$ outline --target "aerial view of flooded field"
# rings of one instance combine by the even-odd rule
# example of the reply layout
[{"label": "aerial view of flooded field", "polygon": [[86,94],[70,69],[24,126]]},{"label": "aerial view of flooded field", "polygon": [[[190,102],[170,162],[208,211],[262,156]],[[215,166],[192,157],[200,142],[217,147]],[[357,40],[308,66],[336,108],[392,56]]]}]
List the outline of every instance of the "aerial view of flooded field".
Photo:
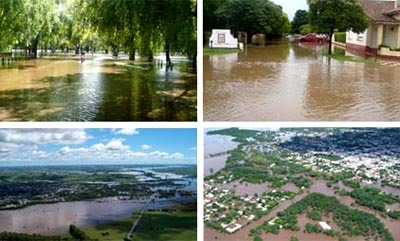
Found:
[{"label": "aerial view of flooded field", "polygon": [[392,65],[382,64],[378,62],[370,63],[340,61],[324,56],[321,52],[328,47],[317,43],[303,43],[284,41],[267,42],[265,47],[250,46],[237,53],[222,54],[203,57],[204,63],[204,119],[208,121],[370,121],[391,121],[400,119],[400,113],[398,107],[400,103],[398,77],[400,73],[400,69]]},{"label": "aerial view of flooded field", "polygon": [[214,172],[205,173],[204,199],[205,215],[205,241],[215,240],[275,240],[279,241],[296,240],[306,241],[329,240],[347,240],[351,241],[374,240],[400,240],[400,232],[397,228],[400,224],[400,152],[399,146],[400,129],[352,128],[282,128],[278,130],[258,130],[231,128],[218,130],[207,130],[205,141],[205,171],[213,166],[209,159],[208,141],[211,140],[215,149],[215,140],[222,140],[221,150],[226,146],[224,136],[238,144],[226,154],[224,166]]},{"label": "aerial view of flooded field", "polygon": [[[115,129],[111,130],[85,129],[0,129],[0,144],[9,151],[3,152],[0,162],[0,240],[32,240],[36,237],[42,240],[97,240],[101,241],[114,240],[197,240],[197,167],[193,146],[196,142],[196,129],[186,129],[173,130],[143,129]],[[166,137],[170,134],[176,143],[172,146],[161,142],[158,135]],[[29,135],[30,141],[20,141]],[[142,149],[142,151],[133,151],[133,147]]]}]

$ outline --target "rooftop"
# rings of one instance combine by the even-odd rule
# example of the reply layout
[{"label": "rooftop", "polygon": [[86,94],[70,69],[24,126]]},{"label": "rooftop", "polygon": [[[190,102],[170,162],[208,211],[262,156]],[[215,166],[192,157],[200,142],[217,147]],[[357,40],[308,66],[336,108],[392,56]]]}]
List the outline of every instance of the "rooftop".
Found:
[{"label": "rooftop", "polygon": [[400,21],[392,17],[400,12],[400,8],[396,8],[396,1],[392,1],[372,0],[364,0],[363,3],[364,9],[367,15],[371,20],[375,22],[388,23],[400,23]]}]

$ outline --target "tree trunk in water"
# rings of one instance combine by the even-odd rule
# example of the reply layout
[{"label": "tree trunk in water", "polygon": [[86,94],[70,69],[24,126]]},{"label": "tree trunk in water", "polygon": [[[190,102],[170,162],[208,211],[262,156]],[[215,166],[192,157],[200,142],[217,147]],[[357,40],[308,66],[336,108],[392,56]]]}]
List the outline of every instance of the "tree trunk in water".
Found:
[{"label": "tree trunk in water", "polygon": [[75,55],[79,55],[80,53],[80,44],[76,44],[78,45],[75,45]]},{"label": "tree trunk in water", "polygon": [[170,46],[168,42],[167,41],[165,46],[166,50],[166,62],[167,66],[169,66],[173,63],[171,63],[170,52]]},{"label": "tree trunk in water", "polygon": [[130,49],[129,54],[129,60],[134,61],[135,61],[135,57],[136,49],[134,48],[132,49]]},{"label": "tree trunk in water", "polygon": [[135,61],[133,60],[135,60],[136,49],[135,42],[135,37],[133,36],[132,35],[131,40],[129,48],[129,60]]},{"label": "tree trunk in water", "polygon": [[38,42],[36,38],[32,43],[32,48],[33,58],[35,58],[36,60],[37,56],[38,44]]},{"label": "tree trunk in water", "polygon": [[192,64],[192,68],[195,69],[197,68],[197,55],[195,54],[193,55]]},{"label": "tree trunk in water", "polygon": [[247,32],[246,34],[247,40],[247,44],[251,44],[252,42],[252,35],[254,34]]},{"label": "tree trunk in water", "polygon": [[331,55],[332,53],[332,42],[333,32],[331,32],[329,36],[329,45],[328,54]]}]

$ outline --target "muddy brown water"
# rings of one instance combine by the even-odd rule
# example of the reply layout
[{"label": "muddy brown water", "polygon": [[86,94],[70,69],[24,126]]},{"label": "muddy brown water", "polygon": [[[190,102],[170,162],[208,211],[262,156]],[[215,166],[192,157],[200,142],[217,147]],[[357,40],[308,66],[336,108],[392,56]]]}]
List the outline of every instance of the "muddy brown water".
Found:
[{"label": "muddy brown water", "polygon": [[387,66],[379,64],[368,64],[352,62],[344,62],[323,57],[321,53],[321,46],[313,44],[305,44],[291,43],[285,41],[270,43],[265,47],[249,47],[239,53],[211,56],[204,56],[204,120],[209,121],[391,121],[400,119],[400,66]]},{"label": "muddy brown water", "polygon": [[135,201],[121,201],[110,198],[99,201],[90,201],[64,202],[52,204],[48,204],[36,205],[21,209],[13,210],[0,211],[0,232],[5,231],[11,232],[49,234],[62,234],[67,233],[70,223],[80,227],[85,226],[90,226],[106,222],[113,219],[117,219],[131,216],[132,212],[141,210],[147,201],[146,199]]},{"label": "muddy brown water", "polygon": [[173,71],[168,71],[155,64],[112,59],[104,55],[95,55],[93,59],[86,60],[82,63],[78,59],[68,58],[48,58],[15,62],[8,66],[0,66],[0,121],[195,121],[197,117],[197,77],[187,62],[178,58]]},{"label": "muddy brown water", "polygon": [[232,137],[220,135],[209,135],[205,134],[205,141],[204,152],[205,156],[204,165],[204,175],[206,176],[211,174],[211,172],[216,173],[225,166],[226,161],[228,157],[228,154],[211,157],[208,155],[224,152],[235,149],[239,143],[232,141]]},{"label": "muddy brown water", "polygon": [[[307,189],[305,192],[298,195],[292,200],[287,200],[281,203],[278,208],[272,210],[269,214],[245,227],[232,235],[220,233],[220,232],[205,226],[204,236],[206,241],[218,240],[223,241],[236,241],[253,240],[248,235],[251,229],[260,225],[265,221],[276,216],[278,212],[283,211],[291,205],[308,195]],[[302,241],[318,241],[325,240],[329,241],[337,240],[321,234],[306,234],[302,231],[296,232],[285,230],[281,230],[279,235],[269,234],[263,234],[262,237],[264,240],[287,241],[293,236],[297,237]],[[321,193],[328,196],[336,196],[341,203],[349,206],[354,203],[354,199],[348,196],[340,196],[335,194],[333,189],[326,187],[326,180],[319,180],[313,179],[313,184],[309,190],[313,192]],[[395,220],[388,218],[383,218],[375,212],[367,208],[357,206],[357,209],[373,214],[382,221],[395,238],[396,241],[400,236],[400,220]],[[265,188],[268,185],[260,184],[262,185],[249,186],[250,190],[246,191],[242,190],[243,193],[256,193],[260,190],[260,186]],[[300,227],[304,227],[306,223],[310,221],[303,215],[298,218],[298,224]],[[296,187],[292,184],[287,184],[281,188],[287,190],[296,191]],[[361,237],[348,237],[348,240],[355,241],[365,240]],[[341,183],[337,184],[342,188],[346,187]],[[225,184],[224,187],[233,186],[233,184]],[[332,227],[338,227],[335,223]],[[331,221],[330,219],[325,221]]]}]

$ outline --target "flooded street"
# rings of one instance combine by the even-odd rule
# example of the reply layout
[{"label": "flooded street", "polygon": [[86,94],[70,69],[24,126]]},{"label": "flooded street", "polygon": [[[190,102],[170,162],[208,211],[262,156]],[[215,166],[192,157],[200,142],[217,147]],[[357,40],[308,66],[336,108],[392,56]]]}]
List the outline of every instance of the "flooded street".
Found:
[{"label": "flooded street", "polygon": [[400,84],[399,80],[400,72],[400,66],[388,66],[377,63],[369,64],[350,62],[343,62],[325,57],[321,55],[322,48],[313,44],[288,43],[284,41],[272,43],[265,47],[249,47],[239,53],[208,56],[204,56],[204,120],[209,121],[391,121],[400,119]]},{"label": "flooded street", "polygon": [[173,71],[166,72],[164,68],[155,64],[140,62],[133,62],[126,60],[115,60],[103,55],[95,55],[93,59],[86,60],[82,63],[77,59],[58,59],[50,58],[15,62],[12,66],[0,66],[0,120],[5,121],[162,121],[196,121],[197,109],[197,85],[196,74],[189,70],[189,63],[182,58],[177,58],[173,60],[175,64]]}]

